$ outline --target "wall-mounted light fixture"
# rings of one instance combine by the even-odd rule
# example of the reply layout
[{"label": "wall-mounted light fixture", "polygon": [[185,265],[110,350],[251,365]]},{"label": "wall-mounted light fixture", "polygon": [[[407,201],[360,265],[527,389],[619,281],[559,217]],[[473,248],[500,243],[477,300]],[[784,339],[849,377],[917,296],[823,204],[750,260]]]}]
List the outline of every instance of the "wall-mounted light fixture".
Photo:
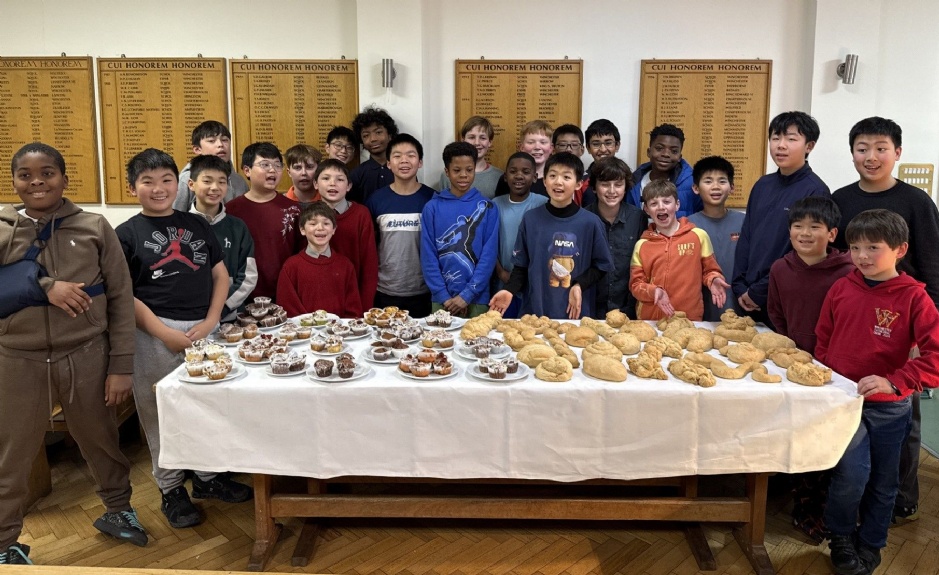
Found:
[{"label": "wall-mounted light fixture", "polygon": [[387,59],[382,59],[382,88],[393,88],[393,85],[396,74],[394,67],[394,60],[389,58]]},{"label": "wall-mounted light fixture", "polygon": [[838,76],[844,84],[854,84],[856,76],[858,60],[858,55],[854,54],[847,54],[844,62],[839,64],[837,68],[837,74]]}]

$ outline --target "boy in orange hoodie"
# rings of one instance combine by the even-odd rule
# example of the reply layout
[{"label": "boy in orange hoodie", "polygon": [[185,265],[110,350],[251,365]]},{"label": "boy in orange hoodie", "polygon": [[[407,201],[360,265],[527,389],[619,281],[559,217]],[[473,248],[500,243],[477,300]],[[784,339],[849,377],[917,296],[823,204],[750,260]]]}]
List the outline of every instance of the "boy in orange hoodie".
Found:
[{"label": "boy in orange hoodie", "polygon": [[636,313],[639,320],[653,320],[671,316],[677,311],[684,311],[688,318],[695,321],[702,321],[704,306],[702,291],[699,286],[703,283],[711,292],[713,305],[721,307],[725,304],[727,283],[716,260],[711,242],[706,232],[690,223],[685,217],[675,218],[680,206],[676,186],[668,180],[653,180],[642,191],[643,209],[653,221],[635,245],[631,262],[630,289],[637,301]]}]

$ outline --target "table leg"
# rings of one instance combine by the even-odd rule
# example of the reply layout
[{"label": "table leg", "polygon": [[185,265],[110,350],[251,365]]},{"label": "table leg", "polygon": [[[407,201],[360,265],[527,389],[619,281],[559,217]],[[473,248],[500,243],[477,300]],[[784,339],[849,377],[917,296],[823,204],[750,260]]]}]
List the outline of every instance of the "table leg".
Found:
[{"label": "table leg", "polygon": [[271,513],[272,476],[264,474],[254,474],[254,490],[256,529],[255,540],[247,567],[248,571],[263,571],[267,562],[270,558],[282,528],[280,524],[275,523]]},{"label": "table leg", "polygon": [[[305,518],[304,523],[291,559],[291,565],[295,567],[306,567],[313,553],[320,524],[311,518]],[[318,494],[322,493],[322,482],[316,479],[308,478],[307,490],[309,494]]]},{"label": "table leg", "polygon": [[755,473],[747,475],[747,498],[750,502],[750,509],[749,520],[740,527],[734,530],[734,536],[744,553],[748,558],[757,575],[775,575],[775,570],[765,548],[764,541],[768,483],[769,473]]},{"label": "table leg", "polygon": [[[712,571],[717,569],[717,563],[700,523],[686,523],[683,526],[687,542],[700,570],[705,571]],[[698,476],[688,476],[682,478],[680,490],[683,497],[691,499],[698,496]]]}]

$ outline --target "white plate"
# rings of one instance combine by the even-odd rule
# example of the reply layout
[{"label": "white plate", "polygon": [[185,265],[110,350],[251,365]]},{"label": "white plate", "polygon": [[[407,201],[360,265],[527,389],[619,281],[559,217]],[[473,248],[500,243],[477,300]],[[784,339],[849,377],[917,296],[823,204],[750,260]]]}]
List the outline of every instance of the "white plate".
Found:
[{"label": "white plate", "polygon": [[[372,363],[379,364],[397,364],[400,362],[400,358],[398,358],[393,355],[385,360],[375,360],[372,355],[374,348],[368,348],[360,354],[360,358]],[[410,349],[407,351],[411,354],[416,353],[414,349]]]},{"label": "white plate", "polygon": [[249,361],[236,354],[233,357],[234,361],[248,366],[258,366],[267,365],[271,363],[270,357],[264,357],[259,361],[255,362]]},{"label": "white plate", "polygon": [[200,384],[215,384],[236,379],[242,376],[246,373],[246,369],[239,365],[233,364],[231,371],[222,379],[218,380],[211,380],[206,376],[190,376],[187,371],[185,365],[181,366],[176,373],[178,379],[182,382]]},{"label": "white plate", "polygon": [[[337,320],[341,319],[339,316],[331,313],[327,313],[327,323],[331,320]],[[314,324],[312,327],[315,329],[324,329],[327,324],[317,325]],[[296,319],[299,325],[299,315]],[[311,315],[309,314],[302,314],[305,315]]]},{"label": "white plate", "polygon": [[[373,330],[371,333],[373,341],[381,341],[379,338],[381,331],[387,328],[379,328],[372,326]],[[419,336],[411,339],[401,340],[405,343],[409,344],[417,342],[421,340],[423,336]]]},{"label": "white plate", "polygon": [[352,334],[341,336],[343,339],[345,341],[362,339],[367,337],[371,334],[370,330],[362,334],[358,335]]},{"label": "white plate", "polygon": [[287,323],[287,320],[272,326],[267,327],[263,326],[258,322],[258,327],[259,331],[264,332],[270,332],[275,330],[281,327]]},{"label": "white plate", "polygon": [[467,320],[464,318],[451,316],[451,325],[445,328],[435,325],[431,326],[427,324],[426,317],[419,320],[419,325],[424,329],[430,330],[437,329],[443,329],[446,331],[453,331],[461,329],[465,324]]},{"label": "white plate", "polygon": [[[455,354],[460,358],[473,361],[480,359],[481,358],[476,357],[471,347],[460,345],[456,349]],[[512,354],[512,349],[505,345],[506,349],[504,351],[497,353],[490,353],[490,358],[497,359],[504,358]]]},{"label": "white plate", "polygon": [[357,364],[351,378],[341,378],[335,366],[331,375],[326,377],[321,377],[317,376],[315,371],[312,367],[306,371],[307,377],[312,380],[321,383],[333,384],[338,383],[343,383],[363,378],[372,373],[372,367],[367,364]]},{"label": "white plate", "polygon": [[317,351],[310,350],[310,354],[318,356],[328,357],[331,356],[337,356],[343,353],[351,353],[351,348],[348,344],[344,344],[339,352]]},{"label": "white plate", "polygon": [[208,339],[209,343],[214,344],[220,345],[224,347],[235,347],[239,346],[246,341],[244,338],[236,342],[229,342],[217,334],[214,334]]},{"label": "white plate", "polygon": [[447,375],[440,375],[432,373],[425,377],[416,376],[410,373],[406,373],[397,368],[396,370],[397,374],[408,379],[420,381],[433,381],[451,378],[460,374],[460,367],[454,364],[452,372]]},{"label": "white plate", "polygon": [[492,378],[487,374],[480,372],[478,364],[471,366],[467,368],[467,374],[477,379],[490,383],[498,384],[506,382],[513,382],[527,378],[531,372],[531,368],[519,361],[519,370],[515,373],[506,373],[504,379],[496,379]]},{"label": "white plate", "polygon": [[286,374],[276,374],[272,372],[271,366],[267,366],[264,371],[265,374],[271,377],[280,378],[293,377],[303,375],[308,367],[308,363],[303,369],[297,371],[289,372]]}]

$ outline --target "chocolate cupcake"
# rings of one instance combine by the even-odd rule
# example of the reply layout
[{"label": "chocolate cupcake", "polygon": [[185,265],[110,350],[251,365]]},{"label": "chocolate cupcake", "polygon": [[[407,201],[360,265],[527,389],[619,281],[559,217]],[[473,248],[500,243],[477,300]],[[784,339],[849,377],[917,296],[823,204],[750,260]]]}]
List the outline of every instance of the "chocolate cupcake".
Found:
[{"label": "chocolate cupcake", "polygon": [[507,371],[506,365],[502,362],[494,362],[489,365],[488,374],[490,378],[498,380],[505,379]]},{"label": "chocolate cupcake", "polygon": [[391,356],[391,350],[384,347],[372,348],[372,359],[375,361],[384,361],[388,360]]},{"label": "chocolate cupcake", "polygon": [[271,364],[271,370],[273,374],[278,375],[287,375],[290,371],[290,365],[288,361],[284,360],[274,360]]},{"label": "chocolate cupcake", "polygon": [[348,379],[352,377],[354,373],[355,369],[355,363],[343,362],[338,365],[337,370],[340,378],[344,379]]},{"label": "chocolate cupcake", "polygon": [[506,372],[509,374],[513,374],[517,373],[519,369],[519,365],[518,361],[512,358],[508,358],[510,359],[505,360]]},{"label": "chocolate cupcake", "polygon": [[315,372],[318,377],[327,377],[332,374],[334,365],[332,361],[323,359],[317,360],[314,364],[314,368]]},{"label": "chocolate cupcake", "polygon": [[410,366],[410,372],[411,374],[417,377],[426,377],[431,374],[432,367],[430,363],[417,362]]}]

